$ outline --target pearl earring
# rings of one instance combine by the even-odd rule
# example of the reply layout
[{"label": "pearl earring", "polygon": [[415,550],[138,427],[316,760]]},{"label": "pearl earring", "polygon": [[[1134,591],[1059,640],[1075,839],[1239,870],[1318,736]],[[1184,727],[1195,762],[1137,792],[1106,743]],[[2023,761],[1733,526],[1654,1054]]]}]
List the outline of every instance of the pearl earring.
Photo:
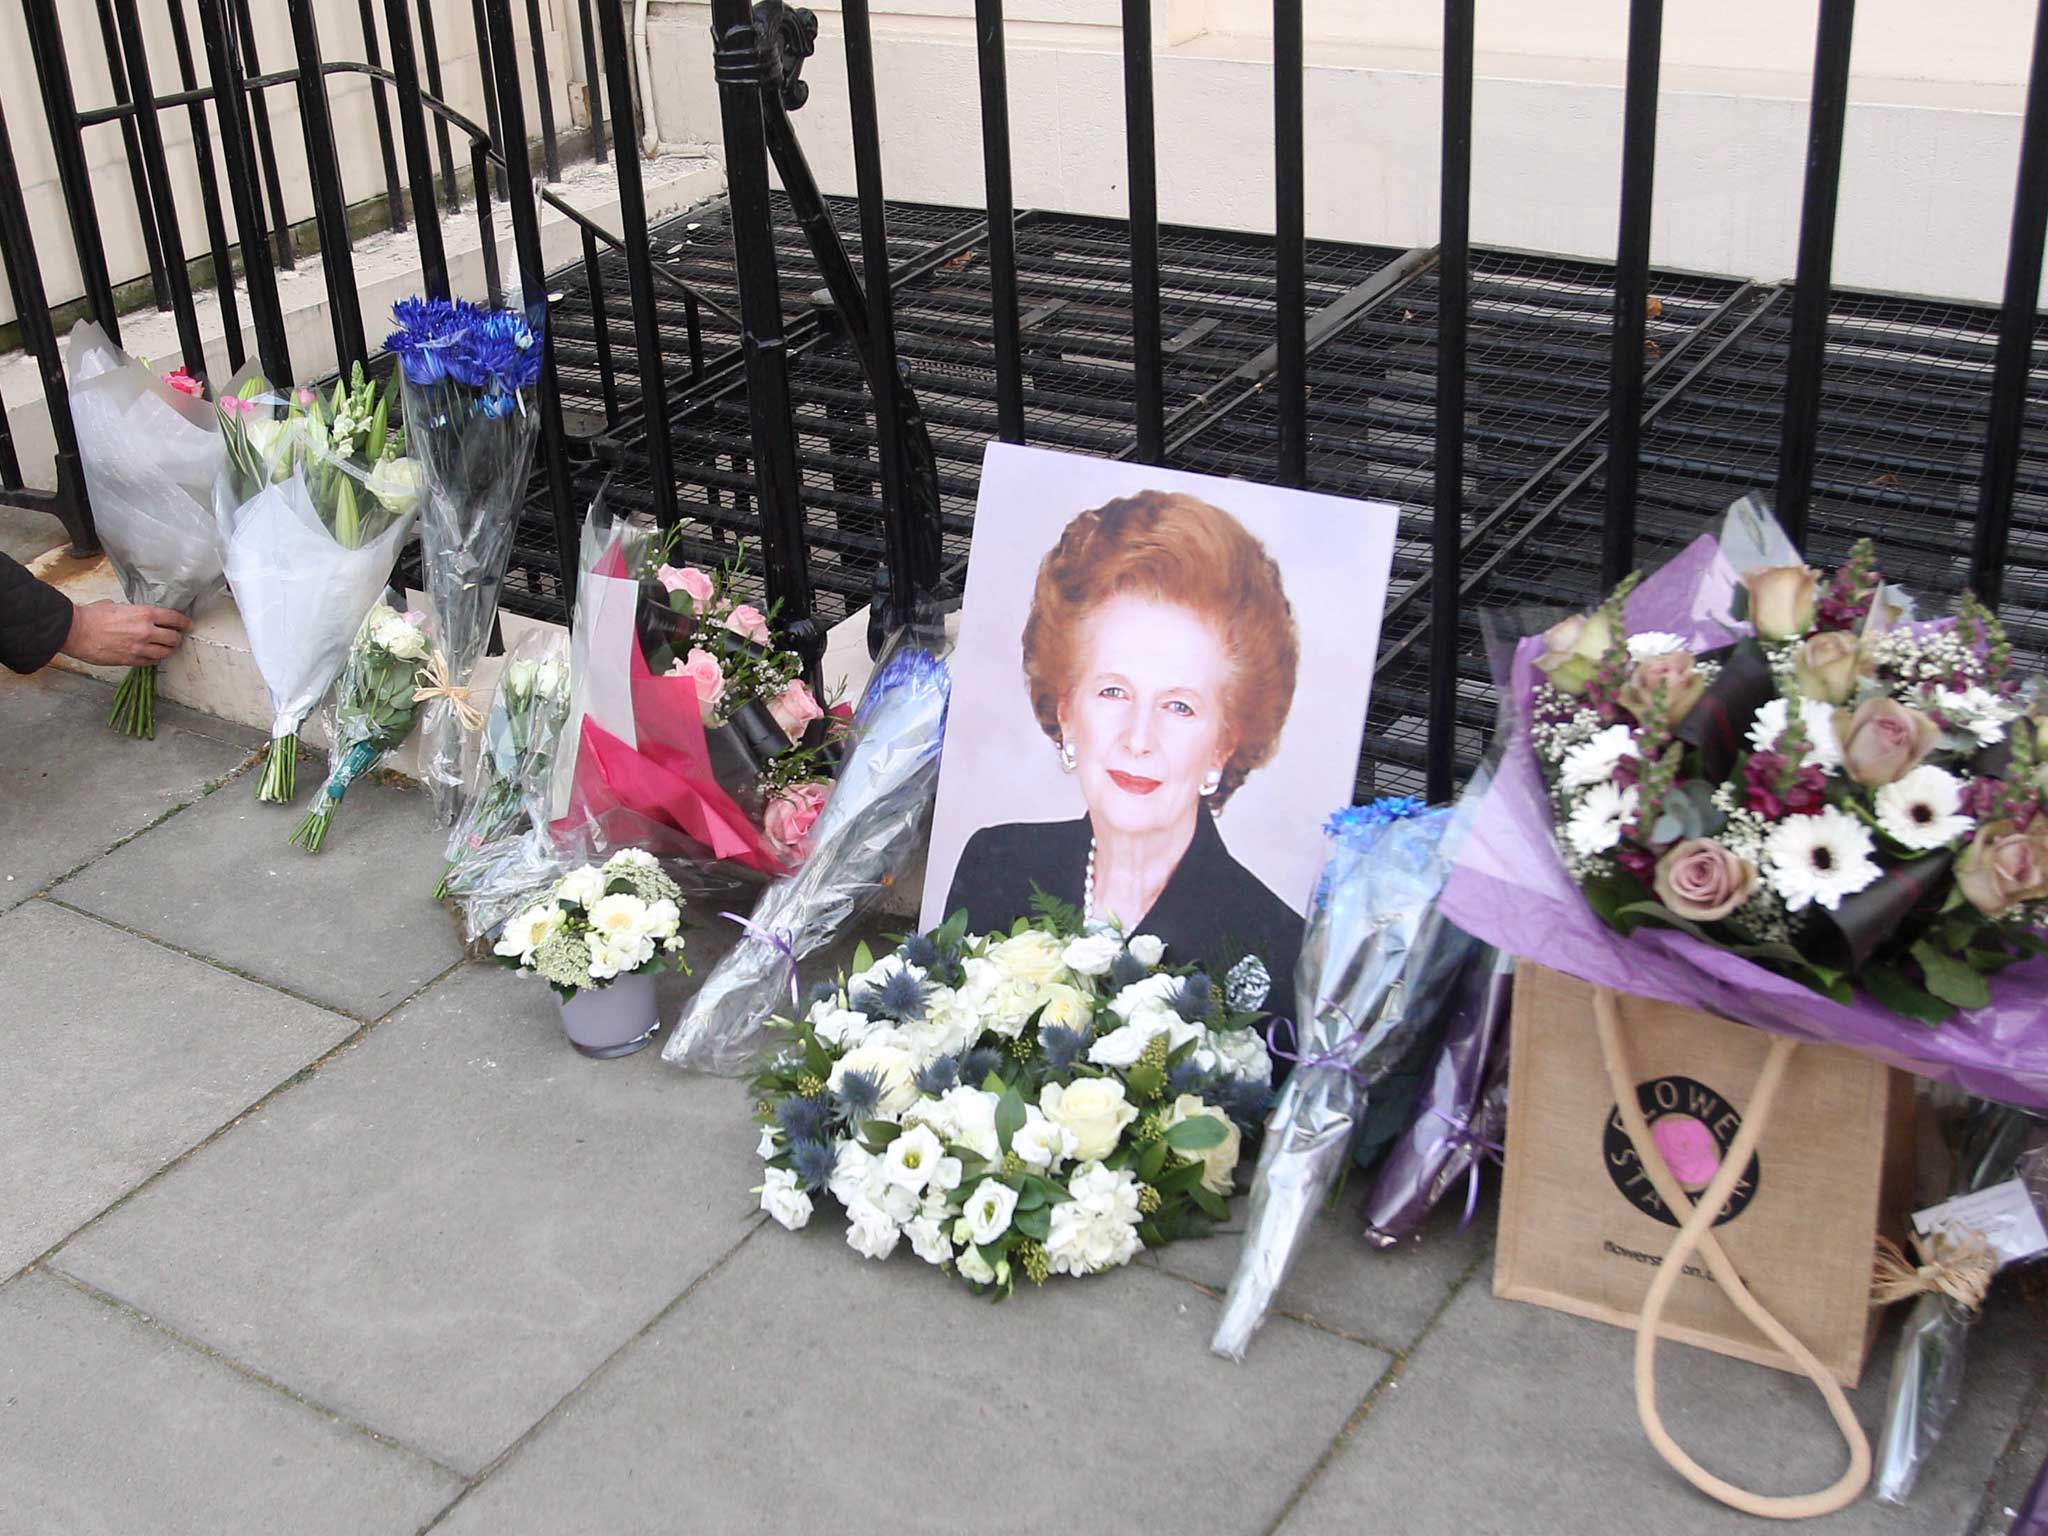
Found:
[{"label": "pearl earring", "polygon": [[1205,797],[1212,796],[1217,792],[1220,787],[1223,776],[1221,770],[1212,770],[1203,780],[1200,787],[1200,794]]},{"label": "pearl earring", "polygon": [[1077,754],[1072,744],[1063,740],[1058,747],[1058,754],[1063,770],[1069,773],[1074,772],[1077,766]]}]

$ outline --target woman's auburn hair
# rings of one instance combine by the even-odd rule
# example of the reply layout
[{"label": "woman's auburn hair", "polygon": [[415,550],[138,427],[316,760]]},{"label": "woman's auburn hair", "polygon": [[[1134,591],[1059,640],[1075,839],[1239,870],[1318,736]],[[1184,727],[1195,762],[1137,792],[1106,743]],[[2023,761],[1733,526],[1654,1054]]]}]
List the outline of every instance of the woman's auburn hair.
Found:
[{"label": "woman's auburn hair", "polygon": [[1228,756],[1210,807],[1219,811],[1250,773],[1270,759],[1291,706],[1299,658],[1299,640],[1278,567],[1259,542],[1233,516],[1191,495],[1147,490],[1076,515],[1041,563],[1023,639],[1023,668],[1035,716],[1050,740],[1060,741],[1059,706],[1078,678],[1080,629],[1093,610],[1114,596],[1140,595],[1185,609],[1216,630],[1231,663],[1223,707]]}]

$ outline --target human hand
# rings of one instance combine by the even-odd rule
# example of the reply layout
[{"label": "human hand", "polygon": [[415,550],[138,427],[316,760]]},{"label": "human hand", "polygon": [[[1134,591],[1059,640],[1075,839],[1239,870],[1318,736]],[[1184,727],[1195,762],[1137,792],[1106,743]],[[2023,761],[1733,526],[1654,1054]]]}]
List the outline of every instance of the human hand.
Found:
[{"label": "human hand", "polygon": [[64,654],[90,664],[140,666],[156,665],[168,657],[191,627],[190,617],[170,609],[102,600],[75,606],[68,636],[61,648]]}]

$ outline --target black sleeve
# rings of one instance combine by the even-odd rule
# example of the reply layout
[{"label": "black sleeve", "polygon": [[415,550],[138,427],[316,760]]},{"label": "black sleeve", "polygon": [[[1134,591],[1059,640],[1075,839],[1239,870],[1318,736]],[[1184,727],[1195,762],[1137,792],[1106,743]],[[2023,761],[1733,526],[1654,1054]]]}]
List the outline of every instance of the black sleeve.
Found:
[{"label": "black sleeve", "polygon": [[33,673],[48,664],[68,637],[74,605],[62,592],[32,575],[24,566],[5,554],[0,554],[0,663],[17,673]]}]

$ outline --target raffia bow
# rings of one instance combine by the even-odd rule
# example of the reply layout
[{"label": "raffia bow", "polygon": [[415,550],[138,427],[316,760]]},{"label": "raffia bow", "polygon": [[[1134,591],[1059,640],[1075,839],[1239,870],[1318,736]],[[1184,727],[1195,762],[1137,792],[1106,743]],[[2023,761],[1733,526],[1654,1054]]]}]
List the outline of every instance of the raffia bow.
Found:
[{"label": "raffia bow", "polygon": [[1914,1265],[1904,1251],[1888,1237],[1880,1235],[1874,1269],[1872,1298],[1882,1306],[1927,1293],[1940,1293],[1973,1313],[1981,1306],[1999,1266],[1998,1258],[1978,1233],[1959,1239],[1941,1231],[1911,1238],[1921,1263]]},{"label": "raffia bow", "polygon": [[468,687],[455,685],[445,655],[435,650],[418,673],[424,681],[414,692],[413,700],[417,705],[440,697],[448,700],[454,713],[465,729],[473,732],[479,730],[485,721],[483,715],[470,701]]}]

